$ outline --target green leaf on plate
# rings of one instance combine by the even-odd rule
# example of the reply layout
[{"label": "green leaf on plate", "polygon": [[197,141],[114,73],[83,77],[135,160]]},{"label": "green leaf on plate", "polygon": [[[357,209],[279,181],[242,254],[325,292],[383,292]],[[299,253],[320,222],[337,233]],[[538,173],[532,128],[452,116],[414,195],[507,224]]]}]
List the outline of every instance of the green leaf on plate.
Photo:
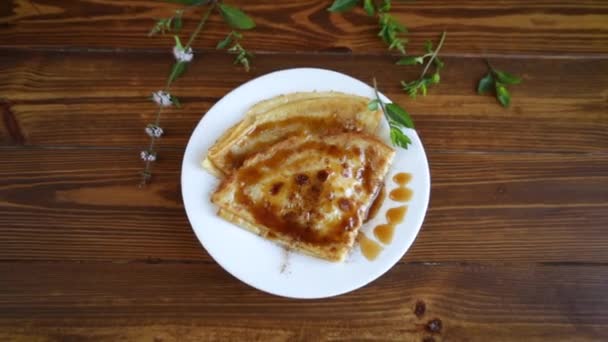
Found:
[{"label": "green leaf on plate", "polygon": [[370,101],[368,105],[368,109],[371,111],[375,111],[378,110],[379,106],[379,100],[377,99],[373,99],[375,100]]},{"label": "green leaf on plate", "polygon": [[409,128],[414,128],[414,124],[412,119],[409,114],[401,107],[394,103],[390,103],[385,106],[387,113],[386,113],[391,120],[400,125]]},{"label": "green leaf on plate", "polygon": [[408,145],[412,143],[409,137],[403,133],[399,127],[391,125],[390,130],[390,138],[393,145],[401,147],[407,150],[408,146]]}]

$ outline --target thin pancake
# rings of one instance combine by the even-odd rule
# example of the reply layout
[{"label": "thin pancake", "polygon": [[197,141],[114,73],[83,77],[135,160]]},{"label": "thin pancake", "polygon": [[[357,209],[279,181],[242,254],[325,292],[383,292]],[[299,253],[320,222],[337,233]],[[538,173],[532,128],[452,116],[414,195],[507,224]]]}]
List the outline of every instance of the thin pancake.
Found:
[{"label": "thin pancake", "polygon": [[243,161],[256,153],[267,149],[276,143],[295,135],[321,135],[352,131],[372,134],[376,131],[382,115],[379,111],[370,111],[367,107],[368,99],[363,97],[342,95],[330,96],[297,100],[280,105],[260,114],[255,112],[249,115],[211,148],[204,164],[207,168],[226,175],[242,165]]},{"label": "thin pancake", "polygon": [[353,243],[374,196],[381,185],[394,155],[394,151],[376,138],[363,133],[344,133],[328,136],[291,137],[246,160],[242,167],[234,171],[228,178],[224,179],[212,197],[212,202],[219,206],[219,216],[248,230],[307,254],[333,261],[343,260]]}]

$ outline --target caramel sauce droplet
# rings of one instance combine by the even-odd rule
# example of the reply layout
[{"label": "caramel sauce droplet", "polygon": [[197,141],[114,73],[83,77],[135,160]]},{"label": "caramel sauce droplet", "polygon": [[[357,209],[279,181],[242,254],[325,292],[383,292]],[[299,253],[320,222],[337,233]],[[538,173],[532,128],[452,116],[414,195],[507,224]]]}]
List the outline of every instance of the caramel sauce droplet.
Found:
[{"label": "caramel sauce droplet", "polygon": [[367,260],[371,261],[375,260],[383,249],[379,244],[372,240],[366,237],[363,233],[359,233],[357,237],[358,242],[359,242],[362,253]]},{"label": "caramel sauce droplet", "polygon": [[395,230],[395,226],[390,224],[382,224],[377,226],[376,226],[374,230],[374,234],[377,239],[384,244],[389,244],[392,242]]},{"label": "caramel sauce droplet", "polygon": [[409,173],[399,173],[393,176],[393,181],[399,185],[402,186],[404,186],[411,181],[412,177],[413,176]]},{"label": "caramel sauce droplet", "polygon": [[402,222],[404,218],[407,211],[407,206],[400,206],[398,207],[392,208],[387,211],[386,216],[387,222],[390,224],[395,225]]},{"label": "caramel sauce droplet", "polygon": [[393,200],[399,202],[406,202],[410,201],[413,195],[413,191],[411,189],[404,187],[400,187],[395,189],[390,192],[389,197]]}]

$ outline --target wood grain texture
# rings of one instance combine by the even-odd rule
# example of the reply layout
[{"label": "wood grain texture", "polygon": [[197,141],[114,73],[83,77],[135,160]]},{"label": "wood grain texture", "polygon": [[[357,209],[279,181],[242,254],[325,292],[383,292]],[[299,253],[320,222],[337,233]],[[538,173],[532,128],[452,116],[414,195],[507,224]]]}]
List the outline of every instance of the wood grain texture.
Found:
[{"label": "wood grain texture", "polygon": [[[376,37],[377,24],[360,10],[340,16],[325,11],[331,0],[271,1],[226,1],[246,9],[259,26],[245,34],[244,46],[257,53],[250,74],[233,65],[231,56],[214,50],[215,43],[229,31],[215,14],[195,46],[195,61],[171,91],[185,103],[182,110],[167,109],[160,123],[166,133],[161,139],[152,184],[142,190],[137,188],[142,164],[137,154],[148,142],[142,128],[151,121],[156,106],[145,97],[163,86],[172,61],[172,37],[145,37],[156,18],[170,15],[177,5],[143,0],[0,0],[0,341],[335,341],[371,340],[400,341],[608,341],[608,107],[608,2],[591,0],[505,0],[501,1],[455,0],[394,1],[393,14],[411,29],[409,51],[418,54],[425,39],[437,39],[441,31],[448,30],[441,84],[430,89],[429,96],[412,100],[400,90],[399,81],[416,79],[421,68],[394,66],[396,58]],[[301,302],[267,295],[237,281],[212,260],[196,239],[184,213],[179,180],[183,151],[193,127],[216,101],[243,82],[268,72],[293,67],[317,67],[338,70],[369,83],[375,75],[384,93],[411,111],[428,154],[432,177],[432,198],[422,230],[406,256],[386,274],[362,289],[334,298]],[[513,107],[503,110],[492,97],[476,95],[476,82],[487,72],[482,57],[489,57],[495,66],[523,76],[525,83],[512,87]],[[184,35],[192,30],[200,13],[187,13]],[[416,315],[417,303],[425,303],[425,313]],[[430,322],[441,322],[441,329],[430,331]]]},{"label": "wood grain texture", "polygon": [[[162,140],[162,146],[183,149],[192,130],[205,112],[222,96],[245,81],[266,73],[284,68],[310,66],[337,70],[366,81],[376,75],[382,91],[411,111],[427,150],[571,152],[608,152],[608,64],[608,60],[588,60],[583,63],[575,60],[509,59],[494,59],[496,66],[523,76],[524,84],[512,87],[513,101],[511,109],[503,109],[492,96],[480,96],[475,93],[476,83],[487,71],[482,59],[447,58],[441,84],[431,89],[429,95],[413,100],[400,89],[399,81],[417,78],[421,68],[396,66],[393,58],[378,56],[314,55],[258,55],[251,73],[246,73],[232,64],[230,57],[219,53],[202,55],[184,77],[178,81],[172,93],[180,98],[185,107],[178,110],[172,109],[165,112],[161,124],[167,133]],[[50,146],[80,146],[139,147],[147,142],[143,127],[153,120],[155,105],[146,99],[153,90],[161,88],[172,58],[163,54],[77,53],[31,53],[7,51],[0,58],[0,93],[9,100],[15,123],[12,134],[4,138],[5,143]]]},{"label": "wood grain texture", "polygon": [[[0,260],[87,260],[126,261],[139,260],[153,263],[165,260],[211,262],[191,230],[182,206],[179,181],[182,151],[161,150],[152,185],[141,191],[137,186],[142,165],[135,150],[2,148],[0,153],[0,219]],[[608,155],[510,154],[430,153],[429,158],[433,177],[430,208],[422,230],[415,244],[403,260],[409,262],[555,262],[607,263],[608,191]]]},{"label": "wood grain texture", "polygon": [[[580,55],[606,55],[608,51],[608,29],[605,24],[608,19],[608,4],[601,1],[586,0],[542,1],[511,0],[496,2],[473,0],[427,0],[394,3],[392,12],[396,18],[410,28],[411,51],[419,52],[425,39],[435,39],[443,29],[450,33],[444,53],[474,55],[491,54]],[[68,0],[7,0],[0,5],[0,47],[51,48],[134,48],[167,50],[171,43],[170,38],[147,38],[147,34],[157,18],[170,16],[176,6],[159,2],[139,0]],[[376,36],[378,30],[376,20],[365,16],[362,10],[344,15],[328,13],[326,9],[332,0],[305,0],[294,2],[266,0],[253,1],[235,0],[230,3],[241,7],[256,20],[257,29],[247,32],[245,43],[248,48],[257,51],[330,51],[385,52],[386,48]],[[215,14],[210,21],[202,39],[195,44],[197,48],[214,48],[217,41],[223,38],[229,30]],[[187,15],[184,32],[190,32],[201,14],[194,12]]]},{"label": "wood grain texture", "polygon": [[[215,264],[125,264],[91,263],[30,264],[26,269],[22,263],[2,263],[3,289],[0,294],[0,338],[12,340],[18,338],[50,337],[57,340],[76,339],[174,341],[209,339],[238,340],[245,336],[277,340],[340,340],[365,339],[405,341],[422,341],[423,337],[432,336],[438,341],[495,340],[517,340],[588,341],[608,338],[608,299],[604,294],[608,267],[568,266],[505,266],[501,267],[472,265],[398,265],[377,281],[357,291],[334,298],[311,301],[292,300],[264,294],[237,281]],[[427,324],[433,320],[441,320],[441,329],[434,333],[427,332]],[[420,318],[413,314],[417,301],[425,302],[426,310]],[[45,276],[32,278],[31,273]]]}]

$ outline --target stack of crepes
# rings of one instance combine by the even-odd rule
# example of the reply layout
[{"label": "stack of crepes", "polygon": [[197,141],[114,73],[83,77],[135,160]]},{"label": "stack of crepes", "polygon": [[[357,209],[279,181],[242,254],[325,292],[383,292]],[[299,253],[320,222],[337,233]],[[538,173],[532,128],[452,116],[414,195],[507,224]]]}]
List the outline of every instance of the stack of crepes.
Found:
[{"label": "stack of crepes", "polygon": [[342,261],[353,245],[371,204],[378,193],[394,156],[394,151],[376,136],[383,113],[368,109],[369,98],[335,92],[304,92],[283,95],[258,103],[249,109],[241,121],[226,131],[210,149],[203,163],[204,168],[222,180],[210,200],[219,207],[218,215],[239,226],[297,251],[332,261]]}]

